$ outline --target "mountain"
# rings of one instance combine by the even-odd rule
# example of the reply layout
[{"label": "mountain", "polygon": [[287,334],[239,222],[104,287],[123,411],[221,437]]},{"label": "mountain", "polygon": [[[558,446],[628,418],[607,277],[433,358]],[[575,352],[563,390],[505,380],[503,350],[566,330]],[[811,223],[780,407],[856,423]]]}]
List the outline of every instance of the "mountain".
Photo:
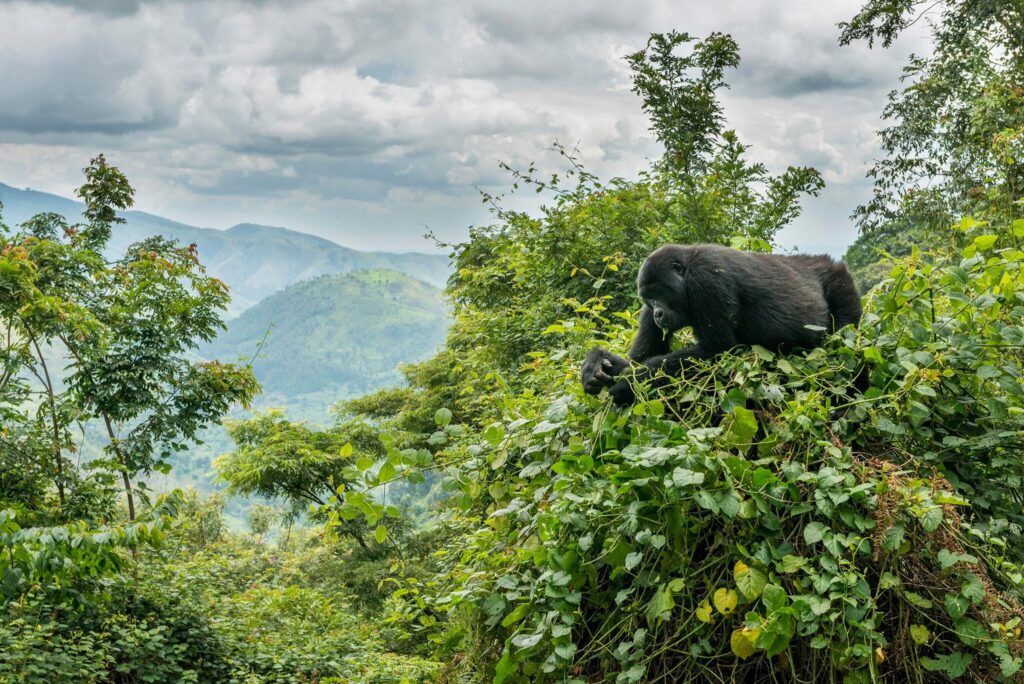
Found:
[{"label": "mountain", "polygon": [[[265,297],[295,282],[326,274],[342,273],[363,269],[392,269],[439,287],[443,286],[449,274],[448,257],[441,255],[413,253],[364,252],[344,247],[326,239],[284,228],[250,224],[239,224],[225,231],[192,226],[140,211],[127,211],[123,215],[127,223],[115,228],[111,246],[112,255],[120,255],[128,245],[157,233],[175,239],[184,244],[197,243],[200,258],[211,274],[227,283],[232,291],[231,315],[237,315]],[[40,212],[57,212],[74,221],[79,220],[83,204],[52,194],[29,190],[20,190],[0,183],[0,199],[3,203],[3,221],[12,227]]]},{"label": "mountain", "polygon": [[264,388],[258,404],[285,407],[290,416],[324,423],[328,405],[341,399],[350,398],[402,380],[397,368],[399,363],[422,360],[434,353],[443,342],[451,318],[438,288],[394,270],[364,270],[315,278],[296,283],[270,296],[229,322],[227,331],[198,352],[204,357],[230,361],[254,357],[253,368]]}]

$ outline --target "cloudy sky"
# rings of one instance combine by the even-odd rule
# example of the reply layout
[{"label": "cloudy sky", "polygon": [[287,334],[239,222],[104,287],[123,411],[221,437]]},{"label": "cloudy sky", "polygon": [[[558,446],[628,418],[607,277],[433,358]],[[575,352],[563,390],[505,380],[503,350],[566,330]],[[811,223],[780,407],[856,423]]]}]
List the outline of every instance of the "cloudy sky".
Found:
[{"label": "cloudy sky", "polygon": [[548,148],[553,140],[579,146],[583,162],[601,176],[631,177],[660,153],[629,85],[623,54],[642,47],[649,32],[676,29],[700,35],[716,30],[731,33],[740,44],[742,62],[724,99],[729,123],[752,148],[752,155],[777,172],[794,163],[816,166],[828,182],[824,196],[806,201],[806,215],[779,237],[783,247],[840,254],[856,233],[847,216],[870,192],[864,174],[876,152],[879,115],[909,52],[928,49],[922,38],[910,36],[890,50],[838,46],[836,23],[855,13],[859,0],[613,0],[529,0],[473,2],[466,0],[280,0],[31,2],[0,0],[0,181],[70,196],[88,159],[100,150],[125,171],[137,189],[137,208],[189,223],[222,229],[243,221],[287,226],[363,249],[429,250],[424,231],[454,241],[487,216],[475,189],[500,190],[508,183],[497,162],[556,164]]}]

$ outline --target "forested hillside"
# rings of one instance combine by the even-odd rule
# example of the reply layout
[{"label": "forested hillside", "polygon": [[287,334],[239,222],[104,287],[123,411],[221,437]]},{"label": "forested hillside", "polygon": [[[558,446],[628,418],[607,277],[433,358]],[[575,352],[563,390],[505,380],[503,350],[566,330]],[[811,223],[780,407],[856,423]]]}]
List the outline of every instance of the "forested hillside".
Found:
[{"label": "forested hillside", "polygon": [[[575,151],[554,145],[565,172],[553,175],[512,169],[512,189],[535,190],[547,199],[535,213],[506,209],[501,197],[484,194],[494,218],[454,248],[455,270],[446,291],[455,318],[437,354],[403,369],[405,383],[341,403],[334,424],[320,428],[271,411],[227,423],[234,445],[214,466],[229,495],[259,495],[276,504],[253,509],[245,535],[223,530],[223,500],[180,493],[148,498],[140,485],[235,405],[252,406],[257,389],[252,367],[195,360],[223,322],[227,296],[187,247],[152,239],[110,263],[102,255],[133,193],[121,173],[98,157],[85,171],[86,221],[68,230],[52,216],[0,234],[0,318],[8,332],[0,349],[0,682],[506,682],[1017,682],[1024,678],[1024,444],[1024,142],[1024,11],[1016,1],[941,0],[928,8],[934,53],[913,59],[886,109],[875,191],[855,213],[862,236],[849,254],[866,290],[861,321],[825,337],[819,348],[788,353],[755,345],[693,362],[676,378],[633,377],[636,403],[624,409],[582,390],[579,364],[595,344],[624,354],[638,324],[637,269],[651,250],[666,243],[715,243],[762,253],[824,183],[813,168],[770,169],[752,160],[719,99],[742,52],[728,34],[659,33],[626,59],[634,92],[665,152],[634,180],[597,178]],[[425,287],[389,272],[369,272],[297,285],[339,291],[410,321],[430,319],[397,306]],[[868,0],[836,38],[886,47],[926,9],[917,4]],[[111,431],[104,459],[80,468],[76,425],[98,419]],[[77,362],[66,390],[47,384],[46,344],[65,347]],[[339,345],[337,337],[311,324],[313,302],[287,319],[298,356],[303,338]]]},{"label": "forested hillside", "polygon": [[320,277],[295,284],[267,298],[228,323],[227,330],[198,351],[203,357],[230,360],[249,358],[263,389],[256,405],[284,407],[293,418],[306,418],[323,425],[331,421],[325,410],[332,403],[400,382],[399,364],[421,361],[438,350],[443,342],[451,317],[439,289],[396,271],[375,270]]}]

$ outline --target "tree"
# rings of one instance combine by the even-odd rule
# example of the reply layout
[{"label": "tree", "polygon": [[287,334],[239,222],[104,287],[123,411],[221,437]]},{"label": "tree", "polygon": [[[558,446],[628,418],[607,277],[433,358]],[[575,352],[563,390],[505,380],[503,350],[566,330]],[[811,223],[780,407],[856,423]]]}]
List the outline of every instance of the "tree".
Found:
[{"label": "tree", "polygon": [[[64,217],[46,213],[30,219],[17,232],[5,227],[0,235],[0,330],[6,331],[6,345],[0,359],[0,412],[6,411],[22,432],[34,425],[29,443],[47,443],[50,455],[37,466],[55,483],[63,510],[66,485],[74,479],[66,454],[77,449],[70,427],[98,420],[107,438],[106,458],[94,461],[91,466],[120,474],[131,521],[137,516],[132,480],[140,474],[169,469],[168,456],[192,442],[201,428],[223,417],[235,402],[246,406],[259,388],[250,368],[192,359],[191,352],[223,328],[222,316],[229,298],[226,285],[206,274],[193,246],[185,247],[157,236],[131,246],[121,260],[109,261],[104,254],[114,226],[123,222],[116,212],[131,206],[133,191],[124,175],[99,155],[84,171],[86,180],[78,193],[85,203],[84,223],[69,225]],[[32,417],[29,394],[43,395]],[[37,382],[35,388],[20,379],[28,372]]]},{"label": "tree", "polygon": [[[375,463],[381,445],[375,437],[368,438],[365,430],[350,431],[344,427],[321,431],[288,420],[279,412],[274,411],[229,424],[229,433],[236,445],[235,450],[218,458],[214,464],[220,480],[227,483],[230,493],[279,498],[298,508],[313,506],[313,518],[327,520],[333,513],[334,530],[366,549],[368,526],[365,516],[349,515],[338,518],[338,509],[355,500],[362,502],[362,473]],[[352,441],[361,446],[359,460],[354,454]]]},{"label": "tree", "polygon": [[868,174],[874,181],[873,198],[854,212],[867,241],[887,246],[888,224],[905,222],[924,227],[933,240],[955,241],[957,233],[947,230],[964,214],[980,214],[1012,222],[1023,214],[1019,200],[1024,187],[1024,5],[1016,0],[897,0],[869,0],[851,20],[840,25],[842,45],[861,40],[889,47],[906,29],[924,19],[929,21],[932,49],[930,56],[912,56],[903,73],[904,88],[892,92],[882,117],[891,124],[879,133],[884,156]]}]

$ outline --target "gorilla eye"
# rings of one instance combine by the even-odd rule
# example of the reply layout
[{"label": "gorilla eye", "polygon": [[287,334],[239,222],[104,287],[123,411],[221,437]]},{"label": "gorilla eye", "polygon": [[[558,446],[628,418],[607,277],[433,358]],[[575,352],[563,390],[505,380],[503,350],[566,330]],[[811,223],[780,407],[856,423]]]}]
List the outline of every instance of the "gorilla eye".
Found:
[{"label": "gorilla eye", "polygon": [[673,261],[672,266],[673,270],[677,273],[682,274],[683,270],[683,267],[681,263],[677,261]]}]

